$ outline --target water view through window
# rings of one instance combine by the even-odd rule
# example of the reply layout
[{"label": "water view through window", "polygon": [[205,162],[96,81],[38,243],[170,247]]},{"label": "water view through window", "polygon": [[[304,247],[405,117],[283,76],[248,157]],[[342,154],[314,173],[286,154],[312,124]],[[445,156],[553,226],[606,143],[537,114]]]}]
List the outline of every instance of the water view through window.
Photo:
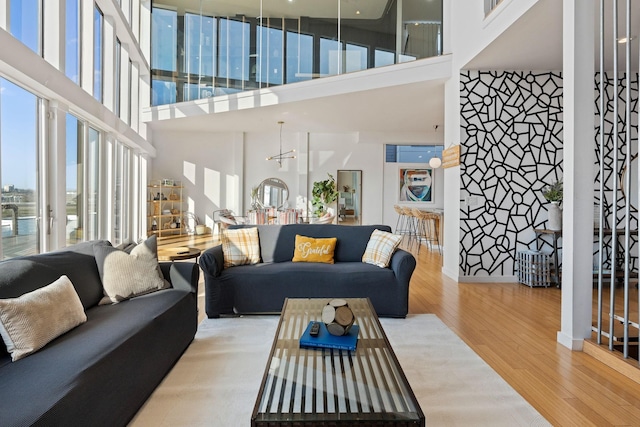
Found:
[{"label": "water view through window", "polygon": [[39,252],[38,217],[39,213],[37,183],[38,179],[37,155],[38,139],[38,99],[35,95],[0,77],[0,182],[2,213],[2,240],[1,247],[3,259],[21,255],[35,254]]}]

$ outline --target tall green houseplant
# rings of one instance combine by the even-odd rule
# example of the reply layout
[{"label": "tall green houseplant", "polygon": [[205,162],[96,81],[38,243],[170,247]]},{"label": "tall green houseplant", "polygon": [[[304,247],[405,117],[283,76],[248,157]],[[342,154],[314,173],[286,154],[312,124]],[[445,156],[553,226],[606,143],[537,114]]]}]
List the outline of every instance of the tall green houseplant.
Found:
[{"label": "tall green houseplant", "polygon": [[336,183],[334,178],[331,174],[327,174],[328,178],[322,181],[317,181],[313,183],[312,196],[313,196],[312,200],[313,212],[315,216],[321,216],[325,214],[327,206],[336,201],[338,197],[338,193]]}]

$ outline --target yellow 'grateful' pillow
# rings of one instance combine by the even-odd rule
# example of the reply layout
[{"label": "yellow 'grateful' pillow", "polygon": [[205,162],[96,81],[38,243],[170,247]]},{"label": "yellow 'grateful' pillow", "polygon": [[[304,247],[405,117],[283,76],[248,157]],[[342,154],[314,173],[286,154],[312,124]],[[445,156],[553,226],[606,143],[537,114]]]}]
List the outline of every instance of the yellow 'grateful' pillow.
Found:
[{"label": "yellow 'grateful' pillow", "polygon": [[293,262],[313,262],[334,264],[333,256],[337,240],[337,238],[314,238],[298,235],[296,235]]}]

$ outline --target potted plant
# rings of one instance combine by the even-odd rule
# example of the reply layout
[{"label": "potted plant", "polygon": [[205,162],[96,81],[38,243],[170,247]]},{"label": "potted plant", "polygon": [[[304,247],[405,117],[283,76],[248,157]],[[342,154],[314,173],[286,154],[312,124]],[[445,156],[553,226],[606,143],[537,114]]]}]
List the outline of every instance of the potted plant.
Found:
[{"label": "potted plant", "polygon": [[562,229],[562,211],[560,207],[563,197],[563,184],[562,180],[558,180],[548,185],[545,185],[542,189],[543,197],[550,203],[547,208],[548,212],[548,229],[551,230],[558,231]]},{"label": "potted plant", "polygon": [[334,178],[331,174],[327,174],[328,178],[322,181],[317,181],[313,183],[312,194],[312,205],[314,209],[313,214],[319,217],[325,214],[328,206],[336,201],[338,197],[338,193],[336,183]]}]

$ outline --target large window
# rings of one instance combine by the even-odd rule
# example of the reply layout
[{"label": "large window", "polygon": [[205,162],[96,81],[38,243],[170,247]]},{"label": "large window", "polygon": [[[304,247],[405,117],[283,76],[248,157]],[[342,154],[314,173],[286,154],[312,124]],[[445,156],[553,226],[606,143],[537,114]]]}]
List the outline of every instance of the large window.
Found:
[{"label": "large window", "polygon": [[97,5],[94,5],[94,69],[93,96],[98,100],[102,102],[103,98],[103,24],[104,18],[102,12]]},{"label": "large window", "polygon": [[287,31],[286,78],[287,83],[292,83],[312,79],[313,74],[313,36],[292,31]]},{"label": "large window", "polygon": [[220,19],[220,46],[219,69],[218,75],[223,78],[233,79],[241,81],[248,81],[249,71],[249,53],[250,28],[249,23],[230,19]]},{"label": "large window", "polygon": [[41,31],[41,0],[10,0],[10,21],[9,23],[10,33],[36,53],[42,54]]},{"label": "large window", "polygon": [[248,2],[202,2],[188,12],[175,8],[175,2],[156,0],[152,9],[152,105],[185,101],[346,73],[439,55],[442,51],[442,0],[404,0],[400,2],[358,2],[351,0],[325,0],[321,2],[252,0]]},{"label": "large window", "polygon": [[200,78],[205,77],[213,77],[215,68],[216,30],[215,21],[213,17],[186,13],[184,19],[185,52],[184,59],[184,68],[190,79],[197,79],[196,82],[200,84]]},{"label": "large window", "polygon": [[153,8],[152,13],[152,29],[151,52],[152,56],[151,65],[153,69],[167,71],[177,71],[177,12],[160,8]]},{"label": "large window", "polygon": [[38,200],[38,125],[39,121],[38,106],[40,101],[35,95],[0,77],[0,182],[2,214],[2,242],[0,246],[2,258],[8,258],[20,255],[34,254],[40,252],[38,219],[40,210]]},{"label": "large window", "polygon": [[284,43],[282,30],[277,28],[270,28],[262,25],[258,29],[259,44],[261,47],[259,57],[259,63],[257,67],[258,74],[256,80],[261,83],[282,85],[283,81]]},{"label": "large window", "polygon": [[385,146],[386,156],[385,162],[390,163],[428,163],[430,159],[436,157],[441,159],[442,157],[443,145],[401,145],[389,144]]},{"label": "large window", "polygon": [[65,23],[65,73],[68,78],[78,84],[80,83],[80,27],[79,0],[66,0]]}]

